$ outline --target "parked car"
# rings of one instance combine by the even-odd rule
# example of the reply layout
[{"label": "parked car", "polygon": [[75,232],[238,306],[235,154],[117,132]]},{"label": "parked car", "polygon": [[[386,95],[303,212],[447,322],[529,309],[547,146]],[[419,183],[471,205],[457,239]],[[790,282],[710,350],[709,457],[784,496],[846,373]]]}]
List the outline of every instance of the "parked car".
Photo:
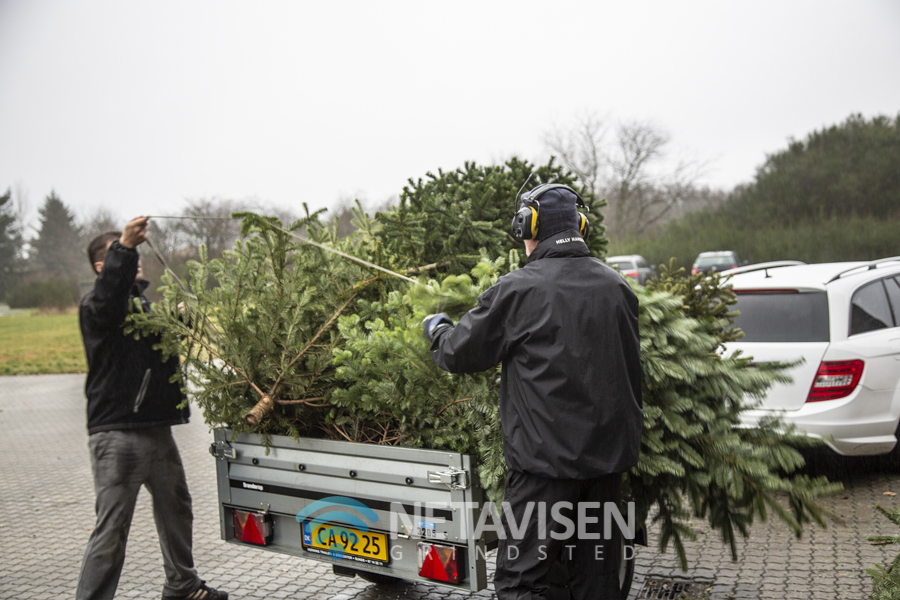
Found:
[{"label": "parked car", "polygon": [[641,255],[623,255],[610,257],[606,259],[607,264],[621,271],[624,275],[635,279],[639,284],[643,285],[650,279],[655,276],[655,271]]},{"label": "parked car", "polygon": [[737,253],[733,251],[714,251],[700,253],[692,265],[692,274],[718,272],[736,268],[742,265]]},{"label": "parked car", "polygon": [[900,419],[900,256],[868,262],[851,262],[807,265],[795,262],[767,263],[738,268],[728,272],[737,298],[737,326],[743,330],[745,337],[727,345],[727,352],[740,350],[757,364],[776,361],[802,361],[788,371],[793,382],[775,384],[757,407],[744,415],[744,426],[754,426],[763,416],[777,413],[812,436],[826,438],[828,446],[840,455],[874,455],[890,453],[896,446]]}]

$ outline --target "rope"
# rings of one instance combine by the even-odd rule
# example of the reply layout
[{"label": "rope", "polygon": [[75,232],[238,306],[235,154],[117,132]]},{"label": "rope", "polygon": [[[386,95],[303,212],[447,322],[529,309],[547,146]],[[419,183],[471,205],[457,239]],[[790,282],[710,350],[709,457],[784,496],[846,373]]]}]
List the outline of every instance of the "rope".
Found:
[{"label": "rope", "polygon": [[[353,256],[331,247],[322,244],[268,222],[269,226],[295,238],[302,243],[306,243],[342,257],[372,269],[377,270],[417,285],[421,285],[419,281],[380,266],[360,258]],[[193,217],[175,216],[151,216],[148,218],[165,219],[198,220],[233,220],[233,217],[222,217],[200,216]],[[171,271],[165,264],[158,252],[157,254],[165,268]],[[155,248],[151,247],[155,253]]]},{"label": "rope", "polygon": [[191,298],[196,299],[195,297],[174,271],[169,266],[167,262],[163,256],[154,245],[148,236],[145,240],[148,245],[157,258],[161,263],[166,271],[169,272],[185,293]]}]

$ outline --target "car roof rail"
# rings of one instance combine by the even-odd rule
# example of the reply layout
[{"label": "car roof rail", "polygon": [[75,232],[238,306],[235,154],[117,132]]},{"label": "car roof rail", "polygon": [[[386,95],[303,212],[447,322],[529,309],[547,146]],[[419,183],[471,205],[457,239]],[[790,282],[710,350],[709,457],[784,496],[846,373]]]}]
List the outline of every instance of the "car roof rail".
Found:
[{"label": "car roof rail", "polygon": [[838,273],[826,282],[826,285],[839,279],[846,274],[863,269],[866,271],[860,271],[860,273],[877,268],[879,265],[891,262],[900,262],[900,256],[896,256],[894,257],[884,258],[870,261],[842,271]]},{"label": "car roof rail", "polygon": [[791,266],[798,266],[808,264],[801,261],[789,260],[782,261],[775,261],[744,266],[720,272],[723,275],[732,275],[776,268]]}]

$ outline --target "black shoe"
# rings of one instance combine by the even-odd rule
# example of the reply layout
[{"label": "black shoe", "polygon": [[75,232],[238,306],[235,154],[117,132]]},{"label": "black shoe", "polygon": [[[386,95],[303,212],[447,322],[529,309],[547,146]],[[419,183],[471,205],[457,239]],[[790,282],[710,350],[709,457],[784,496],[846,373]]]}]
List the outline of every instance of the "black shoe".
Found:
[{"label": "black shoe", "polygon": [[228,600],[228,593],[214,589],[206,585],[205,581],[201,581],[200,587],[185,596],[169,596],[163,595],[162,600]]}]

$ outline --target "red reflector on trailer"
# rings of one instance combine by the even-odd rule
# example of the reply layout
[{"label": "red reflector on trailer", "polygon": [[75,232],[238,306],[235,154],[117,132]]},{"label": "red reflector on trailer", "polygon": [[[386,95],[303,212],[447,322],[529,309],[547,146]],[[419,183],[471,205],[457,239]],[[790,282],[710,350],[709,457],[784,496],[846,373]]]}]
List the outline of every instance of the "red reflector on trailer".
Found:
[{"label": "red reflector on trailer", "polygon": [[265,515],[246,511],[234,510],[233,515],[235,537],[237,540],[258,545],[267,545],[271,539],[272,533],[272,527]]},{"label": "red reflector on trailer", "polygon": [[455,547],[419,542],[417,546],[417,553],[420,576],[435,580],[456,584],[460,582],[459,572],[458,553]]}]

